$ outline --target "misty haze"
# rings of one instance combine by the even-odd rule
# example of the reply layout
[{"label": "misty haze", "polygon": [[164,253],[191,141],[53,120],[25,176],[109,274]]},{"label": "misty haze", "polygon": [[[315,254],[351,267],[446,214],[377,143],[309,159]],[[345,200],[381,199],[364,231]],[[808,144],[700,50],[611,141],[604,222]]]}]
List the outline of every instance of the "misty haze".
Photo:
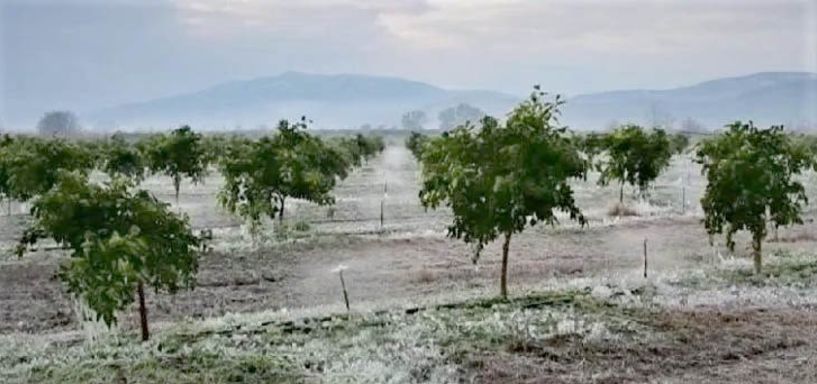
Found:
[{"label": "misty haze", "polygon": [[61,0],[0,0],[0,383],[817,383],[817,139],[817,2],[813,0],[395,0]]}]

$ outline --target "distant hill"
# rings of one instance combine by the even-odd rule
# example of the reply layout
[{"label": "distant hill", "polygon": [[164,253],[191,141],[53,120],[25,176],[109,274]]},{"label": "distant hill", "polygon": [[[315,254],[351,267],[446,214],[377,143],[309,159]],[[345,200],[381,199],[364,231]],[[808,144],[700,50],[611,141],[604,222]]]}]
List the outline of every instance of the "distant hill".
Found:
[{"label": "distant hill", "polygon": [[[348,74],[328,75],[287,72],[281,75],[220,84],[200,91],[119,106],[83,115],[82,119],[99,127],[154,128],[161,129],[189,123],[198,129],[255,128],[261,124],[273,125],[281,118],[296,118],[305,115],[315,122],[315,127],[329,129],[355,128],[364,124],[392,126],[399,125],[401,114],[417,108],[429,115],[429,128],[437,128],[437,112],[460,103],[469,103],[497,117],[503,117],[522,97],[486,90],[450,90],[419,82],[399,78]],[[632,122],[646,125],[672,123],[678,126],[685,119],[692,118],[707,128],[714,129],[737,119],[754,120],[758,125],[785,124],[791,127],[810,122],[812,127],[817,127],[817,74],[796,72],[766,72],[738,77],[717,79],[690,86],[663,90],[621,90],[570,97],[563,109],[562,122],[577,130],[602,130],[612,122]]]},{"label": "distant hill", "polygon": [[817,127],[817,74],[797,72],[765,72],[745,76],[719,79],[690,86],[664,90],[624,90],[576,96],[569,99],[564,109],[564,122],[576,129],[601,129],[613,122],[634,122],[644,124],[674,122],[677,126],[683,119],[692,118],[711,129],[718,128],[734,120],[752,120],[761,125],[784,124],[790,126],[805,125],[810,122],[812,127]]},{"label": "distant hill", "polygon": [[449,90],[424,83],[397,78],[359,75],[321,75],[296,72],[287,72],[277,76],[225,83],[196,92],[123,105],[91,113],[85,116],[99,126],[150,127],[164,127],[187,123],[206,128],[232,128],[238,125],[251,129],[261,124],[274,124],[281,118],[297,118],[304,115],[313,120],[317,128],[355,128],[367,123],[375,127],[382,124],[388,126],[399,125],[401,114],[414,109],[424,110],[429,116],[431,125],[435,126],[438,111],[460,103],[467,103],[493,114],[503,114],[518,101],[517,97],[497,92],[477,90]]}]

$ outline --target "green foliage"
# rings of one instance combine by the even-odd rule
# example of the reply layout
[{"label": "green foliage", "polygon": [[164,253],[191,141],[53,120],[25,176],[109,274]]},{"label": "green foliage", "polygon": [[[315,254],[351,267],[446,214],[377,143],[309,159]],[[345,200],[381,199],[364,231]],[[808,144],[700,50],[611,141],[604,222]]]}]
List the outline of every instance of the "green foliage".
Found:
[{"label": "green foliage", "polygon": [[620,182],[620,202],[623,202],[623,185],[628,184],[638,188],[641,193],[645,194],[648,187],[669,164],[672,155],[671,148],[671,143],[666,133],[660,129],[656,129],[648,133],[642,127],[635,125],[623,125],[601,139],[601,144],[607,157],[600,165],[601,175],[598,182],[601,185],[607,185],[612,179]]},{"label": "green foliage", "polygon": [[682,133],[671,134],[669,138],[670,140],[670,149],[671,153],[676,154],[682,154],[689,147],[690,141],[689,137]]},{"label": "green foliage", "polygon": [[357,167],[361,166],[362,164],[383,151],[385,148],[385,144],[381,136],[365,136],[360,133],[352,137],[338,137],[327,140],[325,144],[340,152],[344,158],[346,163],[352,166]]},{"label": "green foliage", "polygon": [[189,178],[194,184],[203,180],[207,173],[208,163],[210,156],[201,134],[195,132],[188,126],[184,126],[173,131],[168,135],[163,134],[152,136],[139,143],[140,150],[144,153],[148,168],[154,173],[160,173],[170,177],[173,181],[177,203],[180,185],[183,178]]},{"label": "green foliage", "polygon": [[813,154],[804,145],[799,145],[783,132],[783,126],[773,126],[767,129],[758,129],[750,122],[746,124],[739,121],[727,126],[728,130],[716,137],[703,141],[697,149],[697,162],[703,165],[702,171],[708,182],[704,196],[701,201],[705,216],[704,222],[707,232],[711,235],[726,233],[726,242],[729,249],[734,249],[733,234],[740,230],[746,230],[752,233],[756,272],[761,273],[761,243],[766,235],[766,227],[769,222],[776,227],[802,223],[801,214],[802,204],[807,203],[804,187],[794,176],[815,165]]},{"label": "green foliage", "polygon": [[17,248],[18,255],[22,256],[28,248],[42,238],[50,238],[70,251],[70,260],[61,267],[59,276],[67,285],[70,292],[82,298],[108,326],[116,322],[116,311],[122,310],[132,303],[137,285],[141,284],[172,293],[193,285],[200,241],[191,231],[187,218],[173,214],[166,203],[162,203],[145,191],[131,192],[131,183],[119,178],[104,186],[90,184],[86,178],[75,173],[62,173],[55,187],[37,199],[31,208],[34,220],[21,239]]},{"label": "green foliage", "polygon": [[[286,121],[281,121],[275,136],[262,138],[256,142],[240,141],[231,145],[221,164],[221,170],[226,182],[219,196],[220,202],[227,210],[247,219],[256,231],[264,216],[274,218],[277,214],[279,219],[283,219],[286,198],[297,198],[323,205],[334,204],[334,199],[330,194],[338,179],[345,178],[350,167],[349,156],[335,146],[328,145],[319,138],[306,133],[306,119],[293,124]],[[355,151],[363,156],[369,150],[359,146]],[[361,143],[370,143],[362,136],[357,136]]]},{"label": "green foliage", "polygon": [[406,147],[410,150],[416,159],[421,159],[423,150],[424,147],[429,140],[429,137],[421,133],[415,132],[411,132],[405,143]]},{"label": "green foliage", "polygon": [[583,135],[574,135],[572,138],[574,144],[585,156],[588,161],[592,163],[597,156],[602,153],[605,147],[605,134],[591,132]]},{"label": "green foliage", "polygon": [[226,135],[220,134],[218,135],[207,136],[203,138],[203,145],[205,149],[205,164],[218,164],[227,153],[229,147],[238,137],[234,135]]},{"label": "green foliage", "polygon": [[13,145],[14,140],[11,136],[4,134],[0,139],[0,201],[10,198],[11,193],[9,181],[10,175],[9,163],[8,159],[9,153],[8,147]]},{"label": "green foliage", "polygon": [[8,198],[12,198],[19,201],[27,201],[36,196],[44,194],[53,187],[62,171],[76,171],[85,176],[93,167],[93,156],[85,147],[59,139],[45,139],[22,137],[12,138],[4,136],[0,150],[0,166],[3,182],[3,194]]},{"label": "green foliage", "polygon": [[361,134],[356,134],[355,139],[356,143],[364,160],[368,161],[368,160],[381,153],[382,153],[385,148],[385,144],[382,137],[378,136],[365,136]]},{"label": "green foliage", "polygon": [[113,135],[109,141],[105,142],[101,149],[101,156],[99,168],[112,178],[123,177],[138,183],[144,179],[147,170],[145,160],[141,152],[136,146],[129,143],[120,135]]},{"label": "green foliage", "polygon": [[544,102],[537,87],[531,97],[515,108],[503,126],[495,119],[488,116],[482,120],[479,128],[466,124],[428,142],[422,154],[422,187],[419,198],[426,208],[436,208],[444,204],[452,210],[455,219],[449,227],[449,236],[475,244],[478,256],[484,245],[501,235],[505,237],[501,294],[506,295],[505,278],[508,246],[512,235],[521,231],[527,226],[543,222],[554,225],[557,221],[555,211],[560,210],[568,213],[570,217],[584,223],[585,219],[576,205],[569,179],[585,177],[587,164],[568,136],[565,128],[556,127],[556,117],[562,101],[557,95],[555,102]]}]

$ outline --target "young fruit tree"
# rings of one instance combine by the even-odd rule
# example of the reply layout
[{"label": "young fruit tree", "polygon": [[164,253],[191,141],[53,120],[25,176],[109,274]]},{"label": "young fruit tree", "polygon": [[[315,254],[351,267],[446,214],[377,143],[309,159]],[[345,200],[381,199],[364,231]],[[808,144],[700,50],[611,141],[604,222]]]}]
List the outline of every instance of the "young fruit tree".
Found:
[{"label": "young fruit tree", "polygon": [[[307,133],[306,119],[302,118],[300,122],[291,124],[286,121],[281,121],[274,142],[279,160],[281,180],[276,198],[279,209],[278,217],[280,222],[284,219],[286,199],[291,197],[308,201],[321,205],[329,205],[334,204],[334,197],[330,194],[339,179],[343,179],[348,175],[349,165],[342,154],[324,143],[320,138]],[[379,151],[377,142],[358,134],[357,139],[360,144],[364,158],[372,156]]]},{"label": "young fruit tree", "polygon": [[405,145],[418,161],[421,158],[424,146],[425,146],[429,139],[429,137],[421,133],[416,132],[412,131],[409,136],[406,140]]},{"label": "young fruit tree", "polygon": [[642,195],[646,193],[648,187],[669,164],[672,156],[670,140],[662,129],[655,129],[651,132],[646,132],[642,127],[635,125],[626,125],[616,129],[602,139],[602,144],[606,157],[600,165],[601,176],[597,182],[601,185],[608,185],[612,179],[620,183],[619,196],[619,203],[623,203],[624,189],[625,183],[638,188]]},{"label": "young fruit tree", "polygon": [[355,137],[355,140],[365,162],[372,158],[381,153],[385,148],[385,144],[382,137],[378,136],[365,136],[361,134],[357,134]]},{"label": "young fruit tree", "polygon": [[678,155],[683,154],[685,150],[689,147],[690,141],[689,137],[682,133],[676,133],[671,135],[670,136],[670,149],[671,153]]},{"label": "young fruit tree", "polygon": [[562,100],[557,96],[554,102],[543,102],[544,94],[535,86],[535,92],[511,112],[504,124],[491,117],[483,118],[478,127],[467,124],[430,140],[424,148],[422,159],[422,188],[420,192],[421,203],[427,208],[436,208],[443,205],[451,209],[454,219],[448,230],[448,236],[461,239],[476,246],[475,263],[483,246],[499,237],[503,237],[500,289],[501,296],[507,297],[507,277],[509,250],[512,236],[540,222],[553,225],[557,223],[556,211],[566,212],[570,218],[585,224],[586,220],[576,205],[569,180],[586,177],[587,163],[568,136],[566,128],[558,127],[557,117]]},{"label": "young fruit tree", "polygon": [[70,257],[60,268],[59,277],[67,286],[69,291],[81,299],[109,326],[116,322],[116,312],[126,309],[134,300],[134,293],[138,299],[142,340],[149,338],[145,291],[146,286],[161,291],[173,293],[193,285],[201,242],[192,232],[186,217],[172,213],[167,205],[144,191],[133,192],[131,183],[123,179],[115,179],[109,184],[102,186],[89,183],[86,178],[75,173],[63,173],[55,187],[35,200],[32,210],[34,221],[26,230],[17,247],[19,257],[42,238],[50,238],[70,252]]},{"label": "young fruit tree", "polygon": [[772,223],[775,227],[802,223],[801,214],[802,204],[807,203],[804,186],[794,177],[802,172],[815,167],[814,157],[807,147],[797,143],[789,136],[784,133],[782,126],[773,126],[767,129],[758,129],[750,122],[745,124],[739,121],[727,126],[728,130],[713,138],[702,141],[697,148],[696,161],[702,165],[702,173],[706,176],[708,184],[701,202],[705,215],[704,223],[707,231],[711,236],[725,232],[727,245],[730,250],[735,250],[733,236],[737,231],[746,230],[751,233],[755,273],[760,275],[762,260],[762,243],[767,233],[767,223]]},{"label": "young fruit tree", "polygon": [[306,132],[306,121],[302,120],[293,124],[286,121],[279,122],[278,132],[273,137],[265,137],[255,142],[243,142],[232,145],[223,159],[221,166],[221,171],[225,179],[225,184],[219,195],[220,202],[227,210],[248,220],[255,234],[260,227],[261,221],[265,216],[272,218],[276,216],[282,223],[287,198],[297,198],[323,205],[335,203],[330,193],[338,180],[346,177],[349,166],[346,156],[338,150]]},{"label": "young fruit tree", "polygon": [[6,175],[6,196],[18,201],[24,202],[49,191],[56,183],[60,173],[64,171],[76,171],[83,175],[87,175],[94,166],[93,155],[84,147],[59,139],[19,138],[7,141],[0,148],[0,160],[3,170]]},{"label": "young fruit tree", "polygon": [[99,161],[99,168],[112,178],[119,177],[127,178],[137,184],[143,180],[147,170],[144,158],[136,146],[126,142],[120,135],[113,135],[110,140],[104,143],[101,147],[101,153]]},{"label": "young fruit tree", "polygon": [[178,205],[181,181],[185,177],[190,178],[194,184],[201,182],[206,175],[210,155],[201,134],[195,132],[187,125],[172,131],[169,135],[157,135],[149,138],[139,144],[140,149],[144,154],[149,169],[154,173],[161,173],[171,178],[174,186],[176,204]]}]

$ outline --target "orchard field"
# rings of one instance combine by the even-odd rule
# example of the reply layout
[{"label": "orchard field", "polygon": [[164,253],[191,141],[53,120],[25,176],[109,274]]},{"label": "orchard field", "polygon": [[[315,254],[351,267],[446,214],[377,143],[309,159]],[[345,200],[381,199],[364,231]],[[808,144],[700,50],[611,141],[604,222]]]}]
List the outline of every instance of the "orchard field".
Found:
[{"label": "orchard field", "polygon": [[[121,313],[118,326],[109,331],[94,321],[80,321],[79,306],[55,276],[66,253],[46,242],[21,259],[11,252],[29,218],[21,204],[12,204],[10,216],[0,214],[0,239],[4,250],[0,261],[0,382],[192,382],[517,382],[522,383],[719,382],[730,383],[817,382],[817,238],[816,209],[806,205],[803,225],[781,228],[764,243],[764,275],[752,276],[750,236],[739,232],[735,252],[728,252],[720,237],[710,246],[699,203],[706,181],[689,154],[676,156],[652,186],[649,199],[636,199],[625,188],[625,201],[631,212],[620,216],[609,214],[619,195],[618,186],[598,187],[596,171],[584,181],[573,181],[577,204],[589,221],[585,228],[561,216],[559,226],[538,225],[517,235],[510,250],[508,300],[496,299],[502,241],[491,242],[476,265],[471,261],[472,248],[445,235],[452,216],[447,209],[426,211],[418,201],[420,169],[401,139],[392,139],[383,152],[355,170],[334,189],[335,205],[323,207],[303,201],[289,202],[283,224],[268,223],[259,239],[251,239],[241,221],[223,210],[216,196],[224,180],[214,171],[199,185],[183,182],[177,206],[170,179],[151,175],[141,186],[190,216],[193,229],[213,229],[212,250],[201,256],[195,289],[172,295],[147,293],[148,310],[157,334],[147,343],[137,342],[138,317],[135,309]],[[811,172],[801,177],[811,201],[817,201],[817,177]],[[337,270],[342,268],[351,308],[347,314]]]}]

